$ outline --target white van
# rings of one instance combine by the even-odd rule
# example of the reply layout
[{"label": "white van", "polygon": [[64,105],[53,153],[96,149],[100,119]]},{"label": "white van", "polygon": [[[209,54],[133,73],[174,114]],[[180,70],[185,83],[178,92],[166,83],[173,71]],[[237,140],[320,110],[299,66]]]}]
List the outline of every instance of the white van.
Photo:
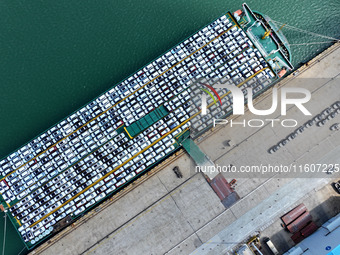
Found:
[{"label": "white van", "polygon": [[279,253],[277,249],[269,238],[267,237],[268,238],[264,238],[264,243],[266,244],[268,249],[272,252],[272,254],[276,255],[280,254]]}]

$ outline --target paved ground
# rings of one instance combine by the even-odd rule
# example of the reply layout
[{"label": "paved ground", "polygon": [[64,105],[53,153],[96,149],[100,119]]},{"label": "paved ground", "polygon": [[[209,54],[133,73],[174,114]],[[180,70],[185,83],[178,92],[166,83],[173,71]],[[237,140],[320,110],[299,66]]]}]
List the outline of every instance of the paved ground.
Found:
[{"label": "paved ground", "polygon": [[[247,235],[265,227],[291,208],[308,194],[313,194],[315,188],[324,186],[330,179],[321,178],[312,180],[290,179],[283,175],[255,175],[223,173],[229,179],[237,178],[236,190],[242,199],[232,207],[226,210],[201,174],[194,172],[190,158],[184,155],[110,206],[100,212],[91,219],[45,250],[42,254],[177,254],[201,253],[221,254],[247,237]],[[280,164],[321,162],[333,160],[340,144],[340,133],[334,133],[329,130],[329,124],[340,120],[338,115],[336,119],[321,128],[313,127],[305,131],[282,149],[272,155],[267,153],[268,148],[280,141],[292,131],[281,127],[272,128],[268,125],[261,129],[239,128],[235,129],[224,127],[201,142],[200,147],[217,165],[232,164],[238,167],[243,165]],[[301,84],[302,79],[290,81],[286,86],[307,86],[312,93],[312,101],[306,107],[315,115],[338,99],[337,81],[333,79],[339,72],[340,50],[337,50],[319,63],[300,75],[306,79],[313,77],[324,78],[310,80]],[[290,108],[286,117],[299,119],[299,125],[311,118],[302,116],[295,108]],[[271,102],[269,97],[263,96],[256,106],[269,107]],[[178,179],[171,169],[177,164],[183,173],[183,178]],[[327,199],[327,191],[322,199],[315,199],[315,205]],[[225,146],[224,140],[232,140],[233,147]],[[247,113],[245,119],[253,118]],[[277,112],[274,116],[283,119]],[[296,191],[290,196],[292,190]],[[330,151],[334,152],[325,156]]]},{"label": "paved ground", "polygon": [[[237,128],[226,126],[200,144],[203,151],[218,165],[227,165],[232,164],[237,167],[266,164],[277,165],[287,165],[294,164],[299,165],[315,163],[321,163],[334,164],[339,162],[338,156],[340,151],[340,134],[329,130],[330,125],[339,121],[339,115],[333,120],[322,127],[314,126],[304,131],[295,139],[288,143],[285,147],[274,154],[267,153],[268,149],[296,129],[285,128],[280,126],[274,128],[268,125],[260,129],[245,128],[239,127]],[[321,187],[330,182],[329,175],[322,173],[316,175],[319,179],[283,179],[283,187],[276,187],[273,183],[273,179],[267,179],[270,175],[262,175],[258,173],[223,173],[229,179],[235,178],[239,181],[235,189],[242,198],[252,190],[252,195],[234,205],[231,210],[237,209],[238,215],[244,215],[219,232],[205,244],[195,250],[194,254],[223,254],[230,249],[256,231],[268,221],[278,217],[314,188]],[[329,68],[329,59],[324,60],[304,73],[300,77],[285,85],[289,87],[304,87],[312,92],[312,100],[305,106],[314,116],[339,99],[338,87],[340,67],[340,56],[336,59],[332,56],[332,61],[336,61],[335,68]],[[270,118],[290,118],[299,120],[299,126],[307,121],[312,117],[302,116],[300,110],[291,107],[285,117],[275,112]],[[261,109],[269,109],[271,102],[269,96],[263,96],[260,101]],[[218,153],[223,149],[222,142],[229,139],[234,142],[231,148],[223,148],[227,150],[222,154]],[[243,117],[247,120],[254,117],[249,114],[235,119],[240,123]],[[321,78],[317,78],[323,72],[317,72],[319,68],[326,69]],[[271,174],[274,179],[285,176]],[[286,177],[298,177],[295,173]],[[227,245],[223,240],[229,240]]]}]

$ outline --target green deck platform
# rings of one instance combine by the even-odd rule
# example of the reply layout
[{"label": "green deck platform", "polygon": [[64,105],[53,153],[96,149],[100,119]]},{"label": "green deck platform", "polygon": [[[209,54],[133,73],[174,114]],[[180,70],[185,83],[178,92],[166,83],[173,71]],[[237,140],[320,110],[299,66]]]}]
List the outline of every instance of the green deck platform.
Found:
[{"label": "green deck platform", "polygon": [[164,117],[169,114],[169,113],[163,105],[146,115],[137,121],[131,124],[130,126],[126,127],[126,131],[127,131],[129,136],[131,139],[155,123]]}]

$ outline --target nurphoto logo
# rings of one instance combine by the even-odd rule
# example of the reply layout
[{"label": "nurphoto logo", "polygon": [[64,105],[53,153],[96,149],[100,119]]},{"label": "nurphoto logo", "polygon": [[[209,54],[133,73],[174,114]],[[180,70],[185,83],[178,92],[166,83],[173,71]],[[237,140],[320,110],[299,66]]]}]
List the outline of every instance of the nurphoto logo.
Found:
[{"label": "nurphoto logo", "polygon": [[[311,98],[311,94],[309,90],[302,88],[292,88],[282,88],[279,97],[277,88],[272,88],[272,104],[270,108],[265,110],[259,110],[254,107],[253,96],[253,92],[252,88],[246,88],[247,94],[248,95],[247,104],[249,111],[253,114],[259,116],[266,116],[272,114],[277,110],[279,103],[279,98],[281,103],[280,107],[282,116],[287,116],[287,105],[294,105],[306,116],[312,115],[303,104],[307,103]],[[201,83],[207,88],[200,88],[203,92],[201,98],[201,115],[207,115],[207,94],[211,97],[216,105],[217,102],[214,96],[215,95],[222,107],[221,98],[215,89],[225,89],[229,90],[233,98],[232,107],[232,115],[244,115],[245,96],[241,89],[234,85],[217,83],[213,86]],[[297,125],[297,121],[293,119],[287,119],[283,120],[275,119],[266,119],[267,121],[271,121],[273,127],[275,121],[281,121],[282,126],[287,127],[294,127]],[[250,127],[261,127],[264,121],[259,119],[253,119],[248,121]],[[214,125],[221,125],[229,123],[229,121],[225,119],[214,119]],[[245,121],[236,123],[246,126]],[[292,98],[288,96],[292,94],[299,96]],[[257,125],[250,124],[258,121]],[[213,93],[213,94],[208,90],[209,88]],[[230,123],[232,127],[232,119]],[[287,123],[291,122],[291,124]]]}]

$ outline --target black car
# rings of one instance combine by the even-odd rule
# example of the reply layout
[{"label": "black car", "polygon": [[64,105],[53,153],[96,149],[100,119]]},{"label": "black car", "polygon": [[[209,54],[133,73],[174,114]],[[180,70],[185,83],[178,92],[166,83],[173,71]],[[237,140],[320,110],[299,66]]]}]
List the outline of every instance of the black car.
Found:
[{"label": "black car", "polygon": [[339,181],[335,183],[332,183],[332,185],[336,192],[340,194],[340,181]]}]

